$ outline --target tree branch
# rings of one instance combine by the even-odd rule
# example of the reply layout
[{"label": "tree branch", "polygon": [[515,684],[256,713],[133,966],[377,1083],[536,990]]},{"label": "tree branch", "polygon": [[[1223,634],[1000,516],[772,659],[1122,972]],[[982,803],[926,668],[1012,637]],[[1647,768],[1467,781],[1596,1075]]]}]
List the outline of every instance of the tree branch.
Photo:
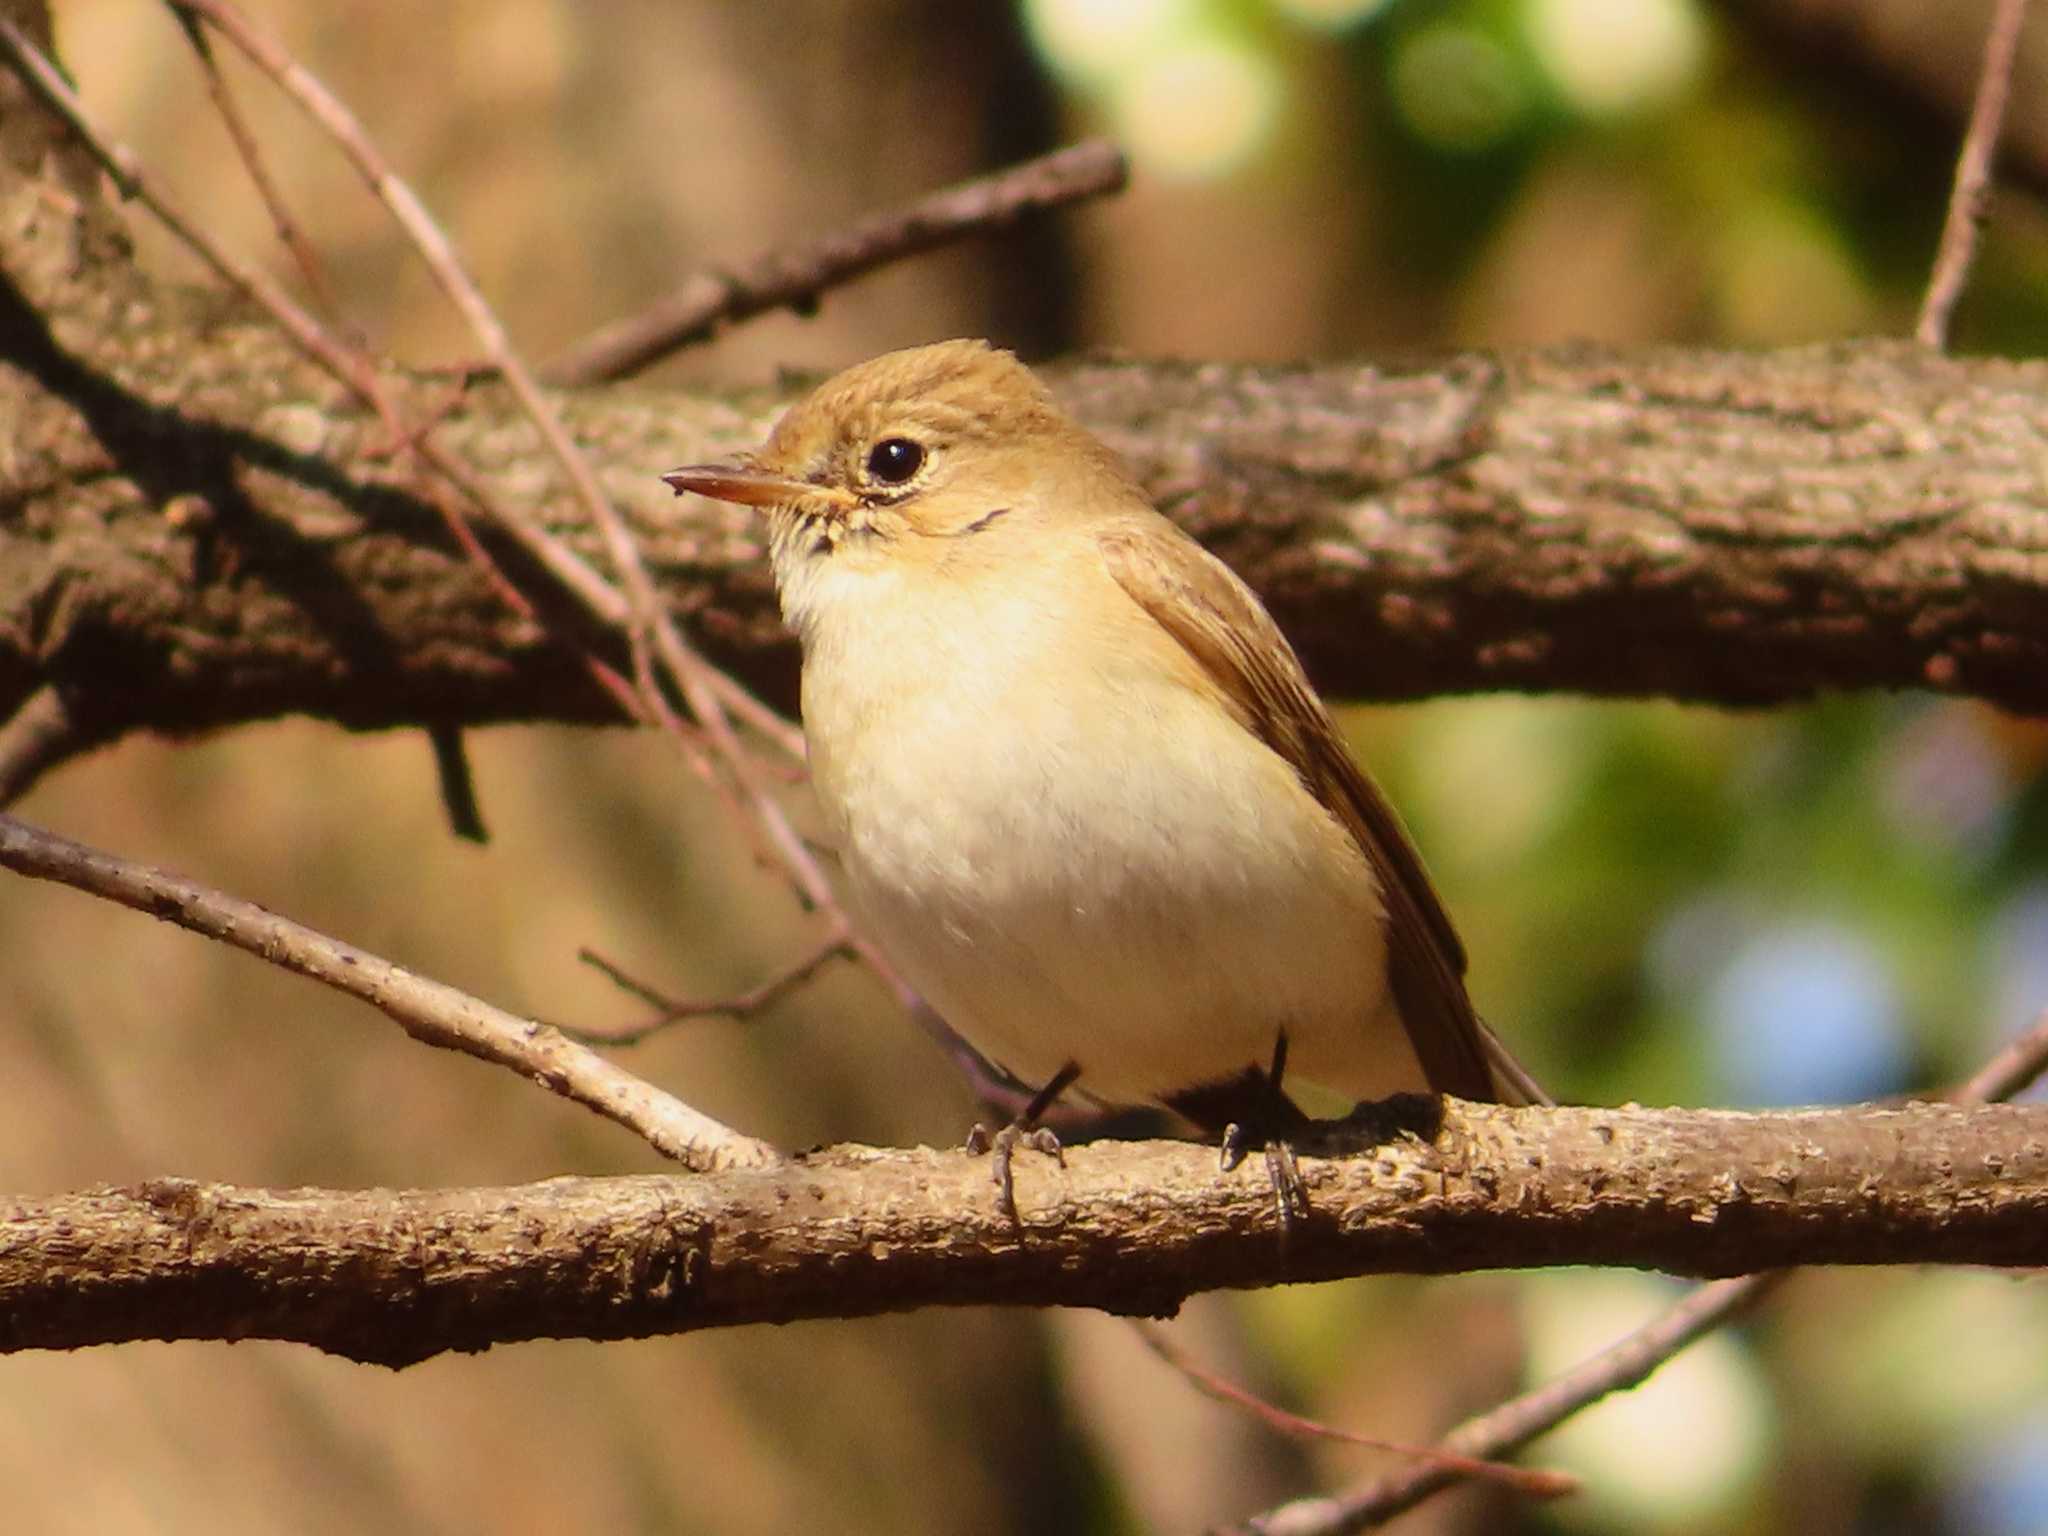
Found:
[{"label": "tree branch", "polygon": [[1065,1171],[1034,1159],[1019,1180],[1022,1232],[998,1214],[984,1161],[955,1152],[834,1148],[783,1167],[691,1176],[553,1180],[520,1188],[444,1191],[267,1191],[173,1180],[0,1203],[0,1349],[61,1348],[147,1338],[280,1338],[387,1366],[534,1337],[627,1338],[757,1322],[868,1315],[934,1305],[1068,1305],[1164,1316],[1192,1292],[1385,1272],[1430,1273],[1538,1265],[1619,1264],[1717,1276],[1798,1263],[2048,1265],[2048,1108],[1932,1106],[1776,1113],[1506,1108],[1450,1102],[1409,1098],[1378,1107],[1380,1120],[1300,1162],[1315,1213],[1280,1236],[1262,1165],[1219,1174],[1213,1149],[1178,1142],[1104,1143],[1070,1150]]},{"label": "tree branch", "polygon": [[[1754,704],[1802,698],[1828,688],[1931,686],[2034,712],[2048,706],[2048,500],[2035,469],[2048,450],[2048,368],[1861,344],[1770,354],[1548,352],[1459,358],[1409,371],[1346,367],[1288,370],[1100,362],[1059,370],[1056,384],[1080,417],[1127,453],[1150,492],[1254,580],[1327,689],[1387,699],[1486,689],[1548,689]],[[104,324],[97,310],[0,284],[0,390],[20,396],[13,456],[0,466],[0,714],[53,687],[87,741],[142,728],[178,734],[293,712],[359,727],[618,718],[579,660],[578,643],[626,660],[508,540],[480,529],[496,558],[542,598],[543,624],[509,612],[405,471],[375,456],[376,425],[263,327],[185,327],[162,310]],[[655,471],[755,441],[782,401],[620,391],[566,400],[567,422],[631,523],[663,598],[712,658],[787,701],[794,669],[750,525],[734,510],[664,499]],[[446,448],[475,462],[500,498],[601,567],[606,554],[509,400],[480,389],[440,431]]]},{"label": "tree branch", "polygon": [[[1123,450],[1151,494],[1247,573],[1331,692],[1380,699],[1488,689],[1546,689],[1757,704],[1850,687],[1937,687],[2032,712],[2048,706],[2048,497],[2034,469],[2048,454],[2048,369],[1863,343],[1772,354],[1537,352],[1459,357],[1410,367],[1239,368],[1105,361],[1057,369],[1054,382],[1080,418]],[[435,419],[447,405],[441,384],[384,371],[369,394],[327,378],[269,325],[140,286],[122,261],[77,259],[90,206],[27,174],[0,173],[0,395],[10,406],[10,453],[0,457],[0,720],[37,697],[58,702],[76,749],[138,729],[184,734],[291,712],[367,727],[620,718],[620,704],[589,666],[637,676],[624,642],[570,592],[532,537],[619,582],[618,539],[594,528],[538,433],[503,387],[472,389],[434,433],[436,460],[461,465],[495,510],[477,538],[536,606],[523,612],[457,542],[423,465],[391,450],[388,420]],[[785,394],[728,399],[619,388],[558,397],[568,435],[603,477],[664,604],[710,658],[787,702],[794,670],[749,520],[735,509],[664,499],[657,470],[757,441]],[[47,732],[25,743],[12,783],[53,758]]]}]

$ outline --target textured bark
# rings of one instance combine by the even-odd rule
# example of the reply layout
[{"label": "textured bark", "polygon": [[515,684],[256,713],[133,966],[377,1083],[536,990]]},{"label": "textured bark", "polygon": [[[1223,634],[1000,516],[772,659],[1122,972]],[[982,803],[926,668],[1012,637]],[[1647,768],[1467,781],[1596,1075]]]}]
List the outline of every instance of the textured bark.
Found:
[{"label": "textured bark", "polygon": [[534,1337],[626,1338],[745,1323],[853,1316],[948,1304],[1080,1305],[1149,1316],[1170,1313],[1192,1291],[1385,1272],[1427,1273],[1562,1264],[1620,1264],[1715,1276],[1807,1263],[2048,1264],[2048,1108],[1935,1106],[1784,1113],[1502,1108],[1439,1102],[1412,1098],[1381,1107],[1393,1120],[1301,1163],[1313,1210],[1282,1238],[1261,1160],[1219,1175],[1213,1150],[1182,1143],[1103,1144],[1071,1150],[1064,1170],[1029,1154],[1019,1158],[1020,1232],[997,1213],[986,1161],[955,1153],[835,1148],[782,1168],[700,1176],[554,1180],[518,1188],[398,1192],[270,1191],[177,1181],[0,1202],[0,1351],[167,1338],[281,1338],[387,1366]]},{"label": "textured bark", "polygon": [[[1380,367],[1255,368],[1102,361],[1056,368],[1056,386],[1081,419],[1124,450],[1153,496],[1246,571],[1331,692],[1384,699],[1483,689],[1540,689],[1765,704],[1836,688],[1933,686],[2036,712],[2048,701],[2048,368],[1861,343],[1773,354],[1536,352]],[[79,739],[143,728],[178,734],[293,712],[363,727],[612,717],[571,648],[592,638],[509,548],[496,552],[543,599],[549,625],[517,618],[462,556],[386,430],[260,322],[136,286],[118,262],[85,258],[82,229],[41,183],[19,177],[0,189],[0,717],[54,692]],[[668,499],[659,470],[754,441],[784,393],[718,400],[649,388],[612,388],[567,399],[569,421],[645,544],[656,580],[708,652],[786,703],[794,670],[750,523],[734,509]],[[473,389],[437,430],[511,509],[551,527],[596,564],[603,557],[532,431],[495,388]],[[448,404],[449,385],[392,376],[393,394],[423,411]]]}]

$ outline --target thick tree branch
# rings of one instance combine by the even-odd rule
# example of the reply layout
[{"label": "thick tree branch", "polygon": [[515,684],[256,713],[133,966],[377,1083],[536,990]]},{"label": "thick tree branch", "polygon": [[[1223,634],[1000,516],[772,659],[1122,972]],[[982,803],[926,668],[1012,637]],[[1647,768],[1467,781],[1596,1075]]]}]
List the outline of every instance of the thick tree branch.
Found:
[{"label": "thick tree branch", "polygon": [[745,1323],[863,1315],[943,1304],[1075,1305],[1160,1316],[1194,1291],[1356,1275],[1593,1263],[1719,1276],[1796,1263],[2048,1264],[2048,1108],[1917,1106],[1780,1113],[1502,1108],[1438,1102],[1412,1098],[1381,1107],[1423,1134],[1390,1133],[1385,1119],[1338,1157],[1303,1157],[1314,1214],[1280,1236],[1262,1165],[1219,1174],[1212,1149],[1183,1143],[1100,1144],[1071,1150],[1066,1170],[1035,1160],[1019,1171],[1020,1231],[997,1214],[984,1161],[953,1152],[834,1149],[781,1168],[697,1176],[554,1180],[514,1189],[406,1192],[268,1191],[175,1181],[0,1203],[0,1349],[61,1348],[144,1338],[282,1338],[388,1366],[533,1337],[625,1338]]},{"label": "thick tree branch", "polygon": [[[1100,362],[1058,370],[1057,385],[1081,418],[1124,450],[1152,494],[1252,577],[1331,691],[1375,698],[1515,687],[1763,704],[1831,688],[1935,686],[2034,711],[2048,703],[2048,497],[2035,470],[2048,444],[2048,369],[1862,344],[1767,355],[1553,352],[1461,357],[1408,368],[1268,369]],[[518,612],[461,547],[414,457],[389,454],[389,421],[437,415],[446,386],[387,375],[374,414],[264,324],[147,289],[91,239],[90,204],[35,176],[0,175],[0,391],[10,451],[0,457],[0,720],[40,698],[65,732],[20,732],[0,781],[16,785],[52,757],[138,728],[183,733],[293,712],[364,727],[618,718],[618,699],[592,679],[591,652],[630,673],[621,640],[560,589],[523,541],[481,526],[494,557],[539,604]],[[756,440],[783,400],[773,392],[735,401],[623,388],[562,397],[568,431],[599,465],[665,602],[712,657],[786,701],[793,668],[749,521],[734,509],[664,499],[656,471]],[[434,435],[438,458],[471,465],[506,525],[544,526],[593,566],[614,565],[531,426],[501,390],[477,388]]]},{"label": "thick tree branch", "polygon": [[[2033,711],[2048,705],[2048,498],[2035,468],[2048,454],[2048,367],[1931,358],[1903,346],[1868,343],[1775,354],[1549,352],[1461,357],[1405,368],[1256,369],[1103,361],[1057,370],[1056,384],[1082,420],[1122,448],[1153,495],[1247,572],[1332,692],[1376,698],[1488,689],[1552,689],[1764,704],[1832,688],[1934,686]],[[90,203],[35,175],[0,174],[0,390],[10,450],[0,457],[0,720],[35,698],[53,701],[78,747],[140,728],[182,733],[292,712],[364,727],[618,718],[618,699],[592,679],[591,652],[630,673],[620,640],[564,593],[511,526],[544,527],[616,580],[616,541],[593,529],[537,433],[500,388],[476,388],[434,435],[436,459],[469,465],[503,521],[481,535],[539,608],[518,612],[461,547],[414,456],[390,453],[390,422],[437,416],[446,385],[386,375],[372,413],[268,325],[148,289],[90,240]],[[561,397],[568,432],[598,465],[665,602],[713,658],[786,700],[793,669],[749,520],[735,509],[664,499],[658,469],[754,441],[784,400],[617,389]],[[52,750],[47,731],[23,737],[28,769],[0,763],[0,781],[21,781]]]},{"label": "thick tree branch", "polygon": [[[1515,687],[1763,704],[1832,688],[1936,686],[2033,712],[2048,704],[2048,497],[2036,469],[2048,451],[2048,369],[1864,344],[1767,355],[1546,353],[1461,358],[1408,371],[1348,367],[1282,370],[1101,362],[1059,371],[1058,386],[1083,419],[1126,451],[1152,493],[1255,580],[1329,689],[1375,698]],[[0,285],[0,394],[15,399],[14,451],[0,467],[0,712],[54,686],[87,740],[141,727],[178,733],[293,712],[359,726],[615,717],[569,640],[606,645],[560,601],[544,626],[509,612],[453,543],[421,490],[376,454],[379,429],[263,327],[185,321],[135,303],[114,326],[105,308],[42,298]],[[633,526],[664,597],[714,657],[787,699],[792,667],[750,525],[730,509],[664,500],[656,470],[754,440],[780,403],[614,390],[568,400],[565,414]],[[495,391],[479,391],[441,432],[522,516],[550,525],[591,562],[605,557],[528,428]],[[543,594],[546,578],[500,540],[497,557]]]}]

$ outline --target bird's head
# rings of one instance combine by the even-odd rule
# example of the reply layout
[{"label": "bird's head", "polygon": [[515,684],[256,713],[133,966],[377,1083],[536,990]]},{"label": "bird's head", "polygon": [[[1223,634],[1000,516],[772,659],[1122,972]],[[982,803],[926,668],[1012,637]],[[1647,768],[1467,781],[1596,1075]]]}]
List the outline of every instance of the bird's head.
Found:
[{"label": "bird's head", "polygon": [[673,489],[759,507],[768,514],[777,580],[786,590],[805,565],[822,560],[939,563],[957,561],[983,534],[1005,525],[1005,535],[1054,515],[1077,515],[1091,501],[1090,488],[1126,488],[1129,482],[1108,451],[1065,416],[1036,377],[1011,354],[977,340],[955,340],[877,356],[826,381],[782,416],[761,448],[724,462],[681,468],[662,477]]}]

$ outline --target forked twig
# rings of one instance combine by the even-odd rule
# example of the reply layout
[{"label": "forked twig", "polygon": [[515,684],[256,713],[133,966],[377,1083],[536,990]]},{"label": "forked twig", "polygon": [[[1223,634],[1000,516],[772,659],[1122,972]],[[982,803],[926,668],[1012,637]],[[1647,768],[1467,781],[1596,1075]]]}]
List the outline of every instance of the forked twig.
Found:
[{"label": "forked twig", "polygon": [[[663,608],[629,529],[511,342],[510,337],[444,233],[409,185],[385,161],[351,111],[286,52],[282,44],[229,0],[169,0],[176,9],[192,12],[220,31],[325,130],[398,223],[481,346],[483,356],[517,400],[602,537],[625,593],[625,625],[642,671],[649,643],[743,796],[750,811],[804,900],[815,909],[837,911],[828,883],[736,735],[724,707],[729,692],[712,681],[713,668],[698,655]],[[659,722],[667,717],[656,689],[642,689],[646,713]]]},{"label": "forked twig", "polygon": [[332,318],[339,310],[314,246],[297,223],[264,162],[259,143],[240,110],[203,29],[186,13],[178,10],[174,14],[200,63],[209,93],[251,180],[270,216],[279,239],[290,252],[318,309]]},{"label": "forked twig", "polygon": [[780,972],[746,991],[723,998],[693,1001],[674,999],[626,972],[608,958],[587,947],[578,950],[579,960],[604,974],[613,983],[659,1011],[655,1017],[637,1024],[605,1029],[563,1029],[571,1037],[591,1045],[634,1045],[679,1022],[709,1018],[745,1019],[769,1007],[817,973],[831,959],[855,954],[848,934],[841,929]]}]

